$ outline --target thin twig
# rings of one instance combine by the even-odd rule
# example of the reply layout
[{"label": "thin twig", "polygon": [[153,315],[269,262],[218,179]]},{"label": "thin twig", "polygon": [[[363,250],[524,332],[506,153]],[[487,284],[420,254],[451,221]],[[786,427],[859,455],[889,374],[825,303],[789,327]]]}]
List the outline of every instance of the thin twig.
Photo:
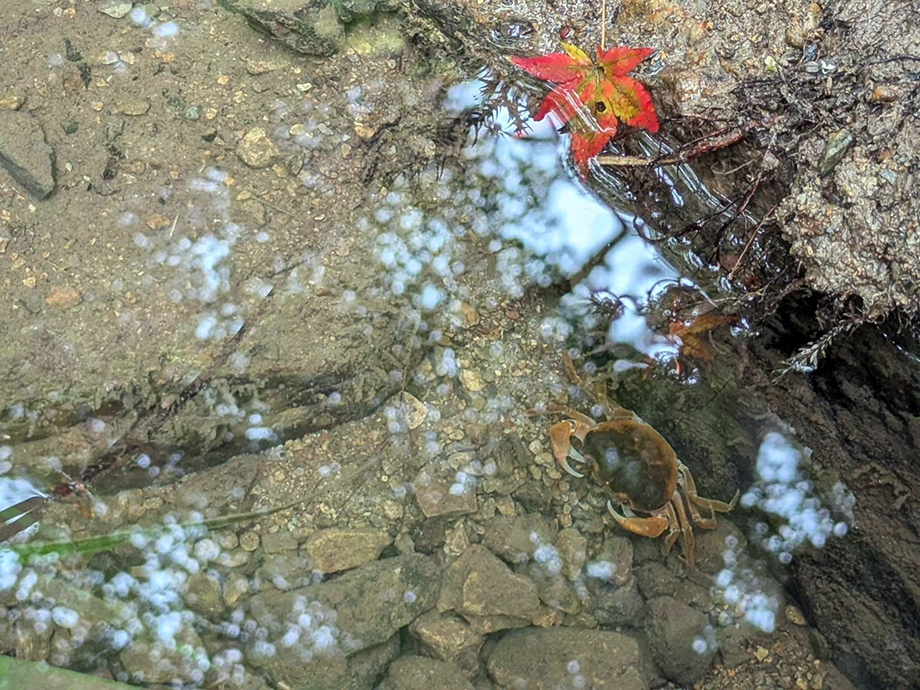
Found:
[{"label": "thin twig", "polygon": [[752,158],[729,170],[718,170],[712,169],[713,174],[722,176],[734,174],[747,167],[758,162],[763,159],[763,155],[755,158]]},{"label": "thin twig", "polygon": [[718,208],[684,227],[673,235],[676,237],[682,237],[693,230],[701,230],[707,223],[723,214],[736,202],[730,199],[724,201]]},{"label": "thin twig", "polygon": [[886,58],[881,58],[867,62],[860,70],[861,71],[868,69],[868,67],[876,65],[899,61],[920,61],[920,56],[904,54],[900,54]]},{"label": "thin twig", "polygon": [[758,120],[751,120],[740,126],[717,136],[704,137],[695,145],[670,155],[651,158],[638,156],[598,155],[596,161],[603,166],[618,167],[646,167],[651,168],[669,165],[681,164],[701,155],[724,148],[736,143],[752,130],[761,127],[768,126],[777,120],[773,116]]},{"label": "thin twig", "polygon": [[276,206],[264,200],[257,196],[253,196],[252,198],[267,207],[271,209],[286,215],[292,218],[298,217],[293,213],[282,208]]},{"label": "thin twig", "polygon": [[731,217],[723,223],[717,231],[714,241],[714,248],[710,257],[710,262],[718,261],[720,256],[720,247],[723,236],[728,227],[743,214],[761,184],[762,177],[758,176],[748,190],[741,202],[737,205],[735,210]]},{"label": "thin twig", "polygon": [[736,273],[741,266],[747,252],[752,245],[755,238],[771,214],[776,210],[777,206],[775,205],[763,217],[760,221],[754,228],[749,239],[728,275],[728,280],[730,281],[734,279]]},{"label": "thin twig", "polygon": [[606,0],[600,0],[601,4],[601,21],[600,44],[600,48],[603,52],[606,48]]}]

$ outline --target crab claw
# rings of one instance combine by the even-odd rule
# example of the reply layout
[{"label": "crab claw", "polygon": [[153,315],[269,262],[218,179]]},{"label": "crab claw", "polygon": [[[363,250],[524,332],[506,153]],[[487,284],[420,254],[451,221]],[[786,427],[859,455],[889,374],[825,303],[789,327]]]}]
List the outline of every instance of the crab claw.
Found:
[{"label": "crab claw", "polygon": [[575,470],[569,465],[566,457],[559,458],[559,463],[567,473],[577,478],[583,478],[584,474],[579,472]]},{"label": "crab claw", "polygon": [[607,502],[607,508],[609,512],[614,518],[617,522],[622,524],[626,519],[626,517],[618,513],[614,508],[611,501],[609,499]]}]

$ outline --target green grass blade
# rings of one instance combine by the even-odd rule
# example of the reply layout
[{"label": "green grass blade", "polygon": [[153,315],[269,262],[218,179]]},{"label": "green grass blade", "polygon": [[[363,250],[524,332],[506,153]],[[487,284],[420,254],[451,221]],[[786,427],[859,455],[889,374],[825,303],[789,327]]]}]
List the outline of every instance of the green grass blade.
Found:
[{"label": "green grass blade", "polygon": [[[50,542],[41,542],[12,545],[6,548],[25,560],[31,557],[56,553],[61,556],[75,554],[89,554],[112,549],[129,540],[131,536],[138,533],[147,536],[155,536],[165,531],[166,527],[158,525],[149,527],[117,532],[74,540],[66,540]],[[278,507],[264,510],[212,518],[197,522],[180,525],[184,528],[201,527],[216,529],[236,523],[269,515],[288,509],[304,501],[298,501]],[[27,519],[27,515],[19,519]]]},{"label": "green grass blade", "polygon": [[71,690],[130,690],[132,686],[51,666],[47,663],[24,660],[0,655],[0,690],[52,689]]}]

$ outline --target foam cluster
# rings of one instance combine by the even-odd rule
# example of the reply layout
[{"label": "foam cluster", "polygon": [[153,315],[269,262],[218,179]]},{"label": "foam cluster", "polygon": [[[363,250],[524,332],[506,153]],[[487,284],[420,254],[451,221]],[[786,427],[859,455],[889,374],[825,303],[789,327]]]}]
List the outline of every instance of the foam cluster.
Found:
[{"label": "foam cluster", "polygon": [[[357,650],[359,642],[336,627],[336,610],[302,596],[296,598],[287,621],[258,620],[239,608],[227,612],[224,620],[215,624],[204,620],[194,606],[192,578],[225,580],[226,568],[236,568],[233,553],[220,546],[223,540],[200,525],[203,515],[191,512],[186,526],[169,516],[160,527],[133,531],[128,542],[137,552],[141,565],[112,573],[87,568],[67,569],[67,582],[59,585],[61,558],[55,553],[23,561],[13,550],[0,550],[0,599],[17,603],[0,608],[5,626],[16,626],[21,634],[50,635],[53,629],[67,630],[67,635],[56,635],[49,662],[65,667],[81,658],[80,651],[89,640],[102,645],[103,651],[115,654],[136,645],[148,652],[158,678],[164,674],[181,687],[201,686],[209,669],[216,669],[225,682],[243,683],[246,657],[273,657],[280,647],[291,649],[306,662],[316,655],[329,655]],[[306,570],[303,577],[294,582],[264,574],[224,581],[225,595],[235,587],[242,593],[254,592],[265,586],[259,579],[268,576],[275,587],[286,589],[312,583],[323,576]],[[58,599],[61,592],[83,590],[99,600],[94,606],[75,606]],[[203,625],[223,637],[208,648],[196,644],[197,635],[188,633]],[[117,675],[119,681],[145,682],[144,672],[130,669]],[[408,590],[401,595],[409,602],[418,595]]]},{"label": "foam cluster", "polygon": [[[842,537],[848,532],[848,524],[852,519],[852,507],[855,499],[842,483],[837,482],[828,498],[833,502],[827,508],[815,492],[815,487],[804,466],[811,452],[800,448],[779,432],[771,431],[765,435],[758,452],[756,464],[757,482],[741,496],[740,504],[746,508],[757,508],[770,517],[770,521],[760,521],[754,525],[752,539],[784,563],[789,563],[795,550],[805,543],[821,549],[829,537]],[[834,513],[841,519],[834,519]]]},{"label": "foam cluster", "polygon": [[770,591],[771,587],[756,570],[748,565],[749,558],[742,552],[737,538],[731,535],[726,537],[722,554],[724,566],[716,575],[712,591],[713,597],[721,600],[730,606],[729,611],[723,611],[719,622],[726,626],[740,619],[765,633],[772,633],[775,629],[777,612],[781,602],[779,591]]}]

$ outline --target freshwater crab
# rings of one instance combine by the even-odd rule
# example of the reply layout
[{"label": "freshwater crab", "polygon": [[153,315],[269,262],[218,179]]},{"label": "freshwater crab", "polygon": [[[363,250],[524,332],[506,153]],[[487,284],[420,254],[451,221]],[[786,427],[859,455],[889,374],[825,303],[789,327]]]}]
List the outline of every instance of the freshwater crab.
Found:
[{"label": "freshwater crab", "polygon": [[[609,400],[606,393],[606,379],[599,378],[593,391],[580,379],[569,356],[566,352],[563,357],[567,374],[603,411],[607,420],[599,423],[567,406],[551,405],[545,409],[545,414],[563,414],[568,418],[550,426],[549,433],[553,455],[564,471],[580,479],[585,474],[570,467],[569,458],[581,464],[608,495],[607,508],[618,524],[625,529],[638,535],[655,538],[667,531],[662,547],[662,555],[667,555],[678,538],[682,537],[683,554],[689,567],[694,567],[694,541],[692,524],[707,530],[717,528],[715,514],[731,511],[738,501],[738,490],[729,503],[698,496],[692,473],[677,457],[671,446],[656,430],[630,411]],[[710,511],[708,518],[701,515],[700,508]]]}]

